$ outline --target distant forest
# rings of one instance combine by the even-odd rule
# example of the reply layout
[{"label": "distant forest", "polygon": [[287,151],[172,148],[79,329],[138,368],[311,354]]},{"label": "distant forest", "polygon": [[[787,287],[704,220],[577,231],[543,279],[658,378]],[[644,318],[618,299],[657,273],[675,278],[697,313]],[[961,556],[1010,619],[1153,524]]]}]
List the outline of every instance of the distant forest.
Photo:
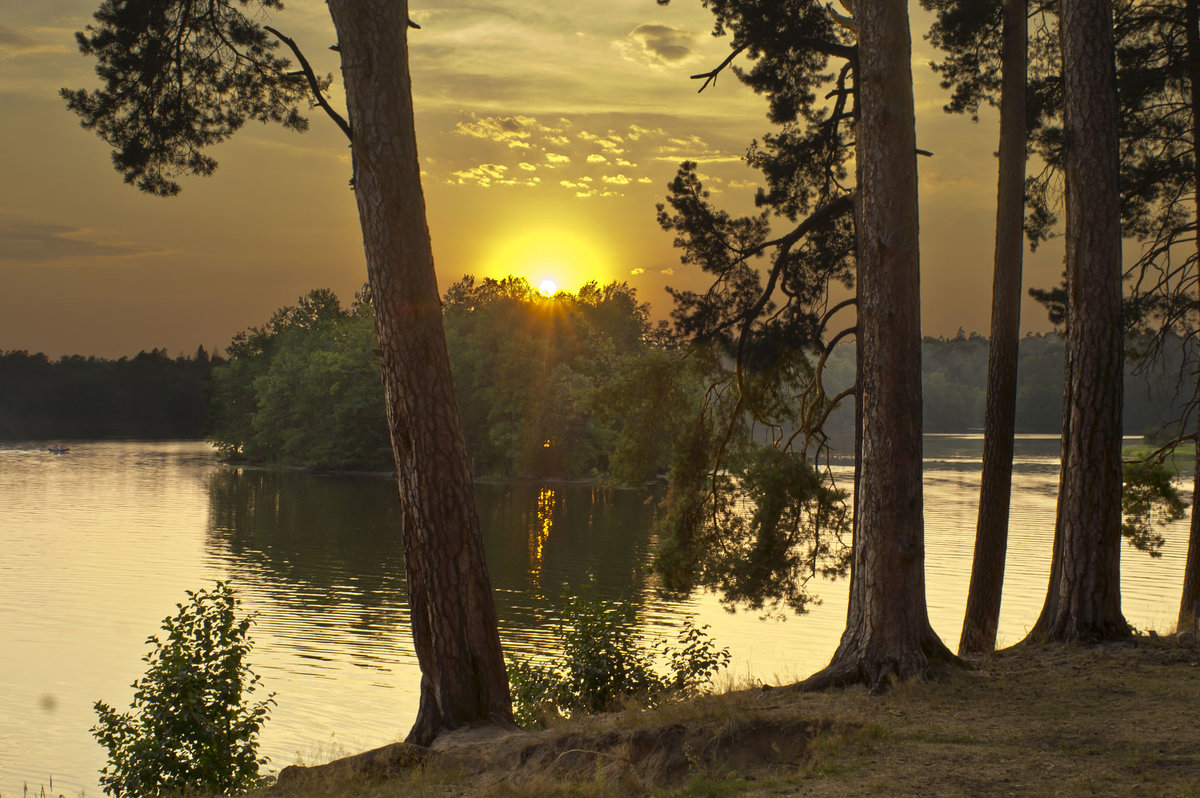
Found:
[{"label": "distant forest", "polygon": [[[202,347],[192,356],[171,358],[162,348],[115,360],[70,355],[56,360],[23,351],[0,351],[0,440],[133,438],[213,440],[227,457],[328,468],[391,469],[370,304],[360,297],[346,309],[330,291],[314,291],[232,340],[226,358],[211,357]],[[688,422],[686,402],[665,379],[674,344],[664,325],[651,323],[648,308],[627,285],[587,286],[578,293],[543,297],[522,280],[463,279],[446,293],[446,328],[468,445],[477,475],[504,477],[552,474],[573,477],[613,473],[630,482],[665,468],[670,458],[672,429]],[[924,425],[927,432],[966,432],[983,427],[988,339],[963,332],[949,339],[925,338],[923,345]],[[1021,341],[1017,411],[1017,432],[1056,434],[1060,428],[1064,341],[1058,334],[1030,335]],[[1142,369],[1132,357],[1126,367],[1124,430],[1138,435],[1176,424],[1187,396],[1175,395],[1185,348],[1179,340],[1167,342],[1164,359]],[[853,345],[838,348],[827,365],[826,384],[831,394],[853,381]],[[830,419],[834,429],[850,426],[849,405]]]},{"label": "distant forest", "polygon": [[91,439],[131,438],[154,439],[194,439],[206,437],[209,413],[205,382],[214,362],[201,346],[193,356],[172,358],[161,348],[114,360],[74,355],[50,361],[44,354],[15,350],[0,352],[0,440]]}]

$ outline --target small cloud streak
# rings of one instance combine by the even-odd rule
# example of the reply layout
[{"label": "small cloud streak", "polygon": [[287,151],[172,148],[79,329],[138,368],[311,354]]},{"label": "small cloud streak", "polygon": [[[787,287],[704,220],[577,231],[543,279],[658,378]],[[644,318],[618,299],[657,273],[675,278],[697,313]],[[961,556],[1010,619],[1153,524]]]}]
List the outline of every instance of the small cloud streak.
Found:
[{"label": "small cloud streak", "polygon": [[42,263],[67,259],[128,257],[161,254],[164,250],[131,243],[112,243],[101,240],[94,230],[54,224],[16,223],[0,227],[0,260]]},{"label": "small cloud streak", "polygon": [[638,267],[630,270],[630,274],[634,276],[638,276],[646,272],[645,268]]}]

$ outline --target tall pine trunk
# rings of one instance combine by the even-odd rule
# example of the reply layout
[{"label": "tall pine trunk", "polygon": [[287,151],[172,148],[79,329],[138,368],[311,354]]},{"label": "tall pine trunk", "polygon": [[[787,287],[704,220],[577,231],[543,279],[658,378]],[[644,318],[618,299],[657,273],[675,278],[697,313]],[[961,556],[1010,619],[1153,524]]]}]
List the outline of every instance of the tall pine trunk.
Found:
[{"label": "tall pine trunk", "polygon": [[351,130],[355,189],[382,353],[382,368],[389,425],[398,474],[412,631],[422,674],[418,715],[407,741],[426,745],[441,732],[475,721],[511,722],[510,698],[469,467],[448,358],[418,164],[407,54],[407,2],[392,0],[329,0],[329,9],[338,33]]},{"label": "tall pine trunk", "polygon": [[858,119],[857,134],[858,205],[857,210],[858,336],[861,365],[862,449],[856,500],[857,512],[847,625],[830,665],[802,684],[807,689],[861,681],[878,690],[891,679],[925,674],[932,659],[955,659],[930,627],[925,601],[922,475],[919,261],[915,130],[907,7],[905,0],[878,0],[854,5],[859,38],[856,78]]},{"label": "tall pine trunk", "polygon": [[1022,268],[1026,142],[1027,0],[1008,0],[1004,3],[997,210],[992,311],[980,500],[972,572],[959,648],[959,654],[985,653],[995,648],[1005,565],[1011,495],[1012,464],[1016,401]]},{"label": "tall pine trunk", "polygon": [[1066,198],[1066,253],[1068,305],[1066,386],[1067,416],[1054,557],[1046,604],[1029,638],[1062,641],[1119,639],[1129,634],[1120,605],[1122,344],[1121,307],[1122,288],[1117,116],[1112,11],[1110,0],[1062,0],[1060,29],[1063,65]]},{"label": "tall pine trunk", "polygon": [[[1200,84],[1200,0],[1186,0],[1185,6],[1188,88],[1190,95],[1191,127],[1193,159],[1193,180],[1194,216],[1200,221],[1200,92],[1197,88]],[[1191,631],[1194,627],[1196,604],[1200,599],[1200,515],[1197,511],[1197,501],[1200,497],[1200,408],[1198,408],[1196,454],[1193,484],[1193,502],[1185,567],[1177,625],[1177,632]],[[1196,400],[1200,404],[1200,382],[1196,390]],[[1200,237],[1197,241],[1198,254],[1200,258]],[[1198,365],[1198,380],[1200,380],[1200,365]]]}]

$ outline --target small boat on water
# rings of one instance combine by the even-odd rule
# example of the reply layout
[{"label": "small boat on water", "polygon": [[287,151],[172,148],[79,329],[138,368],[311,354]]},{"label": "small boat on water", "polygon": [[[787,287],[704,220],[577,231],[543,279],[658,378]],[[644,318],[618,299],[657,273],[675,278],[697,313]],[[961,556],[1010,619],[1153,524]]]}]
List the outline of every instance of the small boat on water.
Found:
[{"label": "small boat on water", "polygon": [[48,448],[48,452],[52,454],[64,454],[69,452],[71,448],[64,446],[56,445]]}]

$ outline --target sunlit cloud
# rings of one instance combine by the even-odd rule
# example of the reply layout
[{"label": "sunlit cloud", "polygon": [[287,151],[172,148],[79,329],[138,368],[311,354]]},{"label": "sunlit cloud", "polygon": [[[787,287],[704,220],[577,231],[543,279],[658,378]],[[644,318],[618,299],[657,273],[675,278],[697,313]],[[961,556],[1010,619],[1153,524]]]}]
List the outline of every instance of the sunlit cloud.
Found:
[{"label": "sunlit cloud", "polygon": [[600,154],[590,154],[587,158],[587,163],[607,163],[607,158]]},{"label": "sunlit cloud", "polygon": [[501,143],[513,149],[529,149],[532,145],[528,142],[532,134],[529,127],[537,123],[533,118],[518,116],[508,117],[486,117],[469,122],[459,122],[456,126],[456,133],[472,137]]},{"label": "sunlit cloud", "polygon": [[517,167],[524,171],[536,171],[538,167],[536,165],[525,162],[521,162],[520,162]]},{"label": "sunlit cloud", "polygon": [[673,268],[666,268],[661,270],[660,268],[659,273],[668,276],[674,275],[675,271]]},{"label": "sunlit cloud", "polygon": [[570,156],[557,153],[548,152],[545,156],[547,162],[554,165],[560,165],[570,163],[571,159]]},{"label": "sunlit cloud", "polygon": [[615,185],[626,185],[632,182],[631,179],[623,174],[619,174],[614,176],[605,175],[602,179],[604,183]]},{"label": "sunlit cloud", "polygon": [[452,179],[448,182],[459,185],[476,184],[481,187],[486,188],[493,186],[536,186],[541,183],[541,179],[535,176],[528,179],[509,175],[509,169],[506,165],[488,163],[479,165],[470,169],[456,171],[452,173]]},{"label": "sunlit cloud", "polygon": [[630,274],[634,276],[638,276],[646,272],[645,268],[640,267],[630,270]]}]

